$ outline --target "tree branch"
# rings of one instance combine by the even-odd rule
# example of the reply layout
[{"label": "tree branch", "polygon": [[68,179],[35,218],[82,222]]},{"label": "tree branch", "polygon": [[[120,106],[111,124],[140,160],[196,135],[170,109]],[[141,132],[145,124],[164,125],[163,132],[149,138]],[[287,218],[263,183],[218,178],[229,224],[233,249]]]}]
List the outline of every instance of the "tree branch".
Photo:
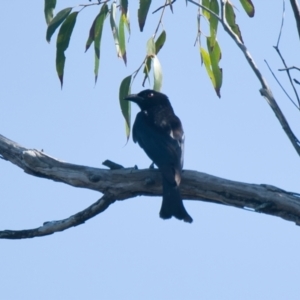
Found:
[{"label": "tree branch", "polygon": [[[16,231],[0,231],[0,238],[8,238],[12,239],[48,235],[83,223],[87,220],[103,211],[116,200],[123,200],[141,195],[162,196],[161,175],[157,169],[150,169],[138,170],[134,168],[124,168],[109,170],[77,165],[60,161],[41,152],[33,149],[27,149],[0,135],[0,155],[6,160],[18,166],[30,175],[41,177],[68,184],[72,186],[95,190],[105,194],[102,198],[86,209],[64,220],[44,223],[44,225],[36,229]],[[299,194],[288,192],[274,186],[263,184],[250,184],[233,181],[190,170],[184,170],[181,185],[181,193],[183,198],[221,204],[255,211],[279,217],[300,224],[300,199]]]},{"label": "tree branch", "polygon": [[297,0],[290,0],[291,6],[293,10],[295,19],[296,20],[297,28],[299,37],[300,39],[300,11],[299,6]]},{"label": "tree branch", "polygon": [[8,230],[0,231],[0,239],[20,239],[38,237],[44,236],[52,234],[56,232],[63,231],[72,227],[77,226],[82,224],[89,219],[93,217],[107,209],[110,204],[114,202],[114,198],[107,194],[106,194],[96,202],[84,210],[73,215],[68,218],[62,220],[56,221],[44,222],[44,224],[38,228],[26,230]]},{"label": "tree branch", "polygon": [[262,75],[250,53],[246,46],[242,42],[236,34],[232,31],[230,27],[227,23],[225,15],[225,4],[228,0],[221,0],[221,18],[212,12],[204,6],[197,3],[191,0],[186,0],[192,3],[197,6],[202,8],[216,16],[221,23],[224,29],[238,46],[245,56],[245,57],[256,76],[260,82],[261,86],[260,92],[262,96],[264,96],[271,108],[275,114],[282,127],[300,157],[300,142],[291,129],[285,117],[277,103],[267,82]]}]

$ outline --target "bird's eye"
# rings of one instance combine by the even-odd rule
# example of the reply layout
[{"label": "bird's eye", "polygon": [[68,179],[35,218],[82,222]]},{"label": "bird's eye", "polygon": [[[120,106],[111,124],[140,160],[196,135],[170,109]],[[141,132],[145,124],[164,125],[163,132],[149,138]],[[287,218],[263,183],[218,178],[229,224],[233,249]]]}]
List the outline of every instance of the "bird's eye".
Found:
[{"label": "bird's eye", "polygon": [[154,94],[153,93],[149,93],[148,96],[149,98],[154,96]]}]

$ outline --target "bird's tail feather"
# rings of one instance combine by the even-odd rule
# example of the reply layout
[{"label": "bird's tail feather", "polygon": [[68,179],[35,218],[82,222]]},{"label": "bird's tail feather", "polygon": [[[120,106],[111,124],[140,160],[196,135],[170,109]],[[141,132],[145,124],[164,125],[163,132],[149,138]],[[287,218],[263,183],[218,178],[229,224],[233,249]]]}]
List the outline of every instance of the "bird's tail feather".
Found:
[{"label": "bird's tail feather", "polygon": [[161,208],[160,213],[160,217],[163,219],[168,219],[172,217],[173,216],[178,219],[190,223],[192,223],[193,219],[190,216],[185,209],[180,193],[178,186],[174,185],[174,186],[170,184],[167,180],[163,178],[163,199]]}]

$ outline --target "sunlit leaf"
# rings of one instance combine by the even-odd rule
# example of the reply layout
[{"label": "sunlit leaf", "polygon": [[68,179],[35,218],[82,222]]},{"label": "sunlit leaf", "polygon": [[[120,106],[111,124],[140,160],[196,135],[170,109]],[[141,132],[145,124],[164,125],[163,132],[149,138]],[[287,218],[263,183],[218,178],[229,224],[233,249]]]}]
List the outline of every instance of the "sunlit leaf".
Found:
[{"label": "sunlit leaf", "polygon": [[50,23],[53,18],[53,12],[55,8],[56,4],[56,0],[44,0],[44,12],[47,25]]},{"label": "sunlit leaf", "polygon": [[238,36],[241,41],[242,43],[243,41],[239,27],[236,23],[235,20],[236,18],[233,7],[229,2],[226,2],[225,7],[225,14],[226,20],[232,31]]},{"label": "sunlit leaf", "polygon": [[130,88],[131,80],[132,76],[130,75],[122,80],[119,90],[119,100],[122,113],[125,120],[125,127],[127,139],[128,140],[130,133],[130,128],[131,110],[131,105],[130,101],[125,101],[124,98],[128,95],[130,94]]},{"label": "sunlit leaf", "polygon": [[126,65],[127,61],[126,52],[126,45],[125,36],[124,19],[121,14],[120,18],[119,27],[119,42],[121,55]]},{"label": "sunlit leaf", "polygon": [[151,0],[140,0],[140,3],[138,11],[138,20],[141,33],[142,32],[145,24],[148,12],[151,4]]},{"label": "sunlit leaf", "polygon": [[[220,90],[222,83],[222,70],[219,66],[219,62],[221,58],[221,51],[217,41],[215,41],[213,49],[209,47],[210,41],[208,40],[207,42],[209,50],[208,53],[202,46],[200,49],[201,56],[207,72],[215,90],[218,96],[220,97]],[[210,37],[207,38],[210,39]]]},{"label": "sunlit leaf", "polygon": [[162,69],[159,61],[156,55],[152,57],[153,66],[154,84],[153,89],[156,91],[160,91],[162,86],[162,80],[163,78],[162,73]]},{"label": "sunlit leaf", "polygon": [[119,57],[122,57],[121,50],[120,51],[120,46],[118,30],[116,23],[116,4],[114,1],[111,6],[110,15],[110,20],[111,28],[116,49],[118,58]]},{"label": "sunlit leaf", "polygon": [[56,30],[68,16],[70,13],[72,9],[72,7],[68,7],[60,11],[51,21],[48,26],[46,34],[46,39],[49,43],[50,41],[52,36]]},{"label": "sunlit leaf", "polygon": [[61,83],[61,86],[63,86],[63,79],[65,60],[66,58],[64,53],[67,48],[68,48],[71,35],[73,31],[75,25],[78,12],[72,12],[66,19],[60,28],[57,38],[57,42],[56,47],[57,47],[56,58],[56,67],[57,73]]},{"label": "sunlit leaf", "polygon": [[153,37],[151,37],[147,42],[147,55],[150,56],[155,55],[156,51],[155,47],[155,43]]},{"label": "sunlit leaf", "polygon": [[100,11],[96,18],[94,22],[95,23],[94,30],[94,41],[95,61],[94,72],[95,76],[95,84],[97,81],[99,68],[100,60],[100,48],[102,35],[104,23],[108,13],[108,7],[106,3],[104,3],[100,10]]},{"label": "sunlit leaf", "polygon": [[[153,52],[155,48],[155,54],[159,54],[158,53],[163,46],[166,40],[166,31],[165,33],[164,29],[155,42],[154,47],[153,44],[153,38],[152,40],[150,39],[147,44],[147,53],[148,51],[148,46],[149,48],[149,53],[154,53]],[[151,69],[151,59],[152,58],[148,57],[145,64],[144,71],[143,71],[145,75],[142,86],[143,85],[144,87],[145,82],[148,77],[149,73]],[[154,54],[150,54],[152,55]]]},{"label": "sunlit leaf", "polygon": [[255,13],[255,9],[253,4],[251,0],[240,0],[241,3],[244,9],[245,10],[249,17],[253,17]]},{"label": "sunlit leaf", "polygon": [[[202,0],[202,5],[207,8],[210,9],[210,0]],[[204,17],[206,17],[209,21],[210,15],[210,13],[206,10],[203,8],[202,9],[202,13]]]},{"label": "sunlit leaf", "polygon": [[211,80],[214,87],[216,86],[214,75],[212,71],[211,66],[210,56],[208,52],[202,47],[201,46],[200,51],[201,57],[209,77]]}]

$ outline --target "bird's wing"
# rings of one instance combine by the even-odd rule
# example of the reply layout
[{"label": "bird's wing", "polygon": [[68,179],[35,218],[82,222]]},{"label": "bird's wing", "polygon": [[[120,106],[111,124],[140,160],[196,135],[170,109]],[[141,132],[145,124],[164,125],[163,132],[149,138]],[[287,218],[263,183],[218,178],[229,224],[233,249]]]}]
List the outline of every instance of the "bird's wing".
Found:
[{"label": "bird's wing", "polygon": [[161,169],[163,175],[170,183],[179,185],[181,177],[182,162],[184,142],[184,137],[180,121],[174,120],[174,122],[169,122],[169,126],[156,126],[152,123],[144,112],[137,113],[137,116],[133,128],[133,138],[134,142],[138,142],[152,161]]}]

